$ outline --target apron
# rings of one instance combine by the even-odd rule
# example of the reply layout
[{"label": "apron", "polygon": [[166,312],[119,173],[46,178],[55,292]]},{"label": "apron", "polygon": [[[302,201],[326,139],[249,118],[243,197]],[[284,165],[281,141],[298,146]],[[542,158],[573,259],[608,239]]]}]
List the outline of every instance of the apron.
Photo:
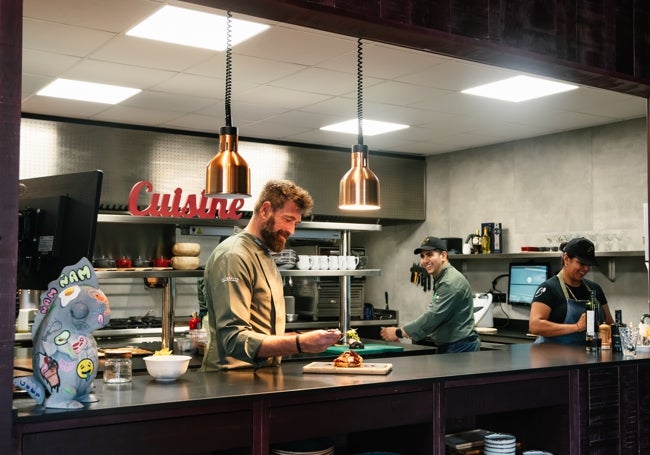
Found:
[{"label": "apron", "polygon": [[[580,301],[570,298],[568,292],[567,288],[560,271],[557,275],[563,293],[567,303],[567,309],[565,318],[563,322],[565,324],[575,324],[585,311],[585,305]],[[581,332],[550,337],[539,336],[534,343],[539,343],[550,342],[558,344],[564,344],[581,345],[585,343],[585,334]],[[602,310],[599,306],[599,320],[602,320]],[[588,291],[592,291],[585,282],[584,284]]]}]

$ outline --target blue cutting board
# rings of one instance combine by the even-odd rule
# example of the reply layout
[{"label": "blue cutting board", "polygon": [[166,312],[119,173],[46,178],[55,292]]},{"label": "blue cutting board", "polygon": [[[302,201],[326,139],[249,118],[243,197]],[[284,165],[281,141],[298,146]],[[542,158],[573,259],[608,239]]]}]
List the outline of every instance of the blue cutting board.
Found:
[{"label": "blue cutting board", "polygon": [[[403,351],[405,347],[399,346],[379,344],[374,344],[364,343],[364,349],[355,349],[353,350],[363,356],[365,354],[378,354],[392,352],[396,352]],[[335,345],[327,348],[325,352],[329,354],[333,354],[338,355],[341,353],[351,349],[346,345]]]}]

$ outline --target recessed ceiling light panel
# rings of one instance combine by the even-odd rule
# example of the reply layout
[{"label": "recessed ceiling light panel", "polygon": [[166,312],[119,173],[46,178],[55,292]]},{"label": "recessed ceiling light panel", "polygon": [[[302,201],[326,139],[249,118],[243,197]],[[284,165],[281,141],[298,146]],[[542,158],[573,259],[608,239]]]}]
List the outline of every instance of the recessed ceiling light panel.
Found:
[{"label": "recessed ceiling light panel", "polygon": [[112,85],[58,78],[37,93],[37,95],[100,103],[107,104],[117,104],[133,96],[141,91],[141,89],[130,88]]},{"label": "recessed ceiling light panel", "polygon": [[513,102],[519,102],[551,95],[576,89],[579,88],[577,86],[543,79],[526,76],[517,76],[507,79],[464,90],[461,93],[491,98]]},{"label": "recessed ceiling light panel", "polygon": [[[132,36],[182,45],[218,51],[226,50],[226,17],[222,16],[188,9],[166,5],[127,32],[127,36]],[[246,40],[269,28],[268,25],[242,20],[232,19],[232,30],[231,45],[233,46]]]},{"label": "recessed ceiling light panel", "polygon": [[[372,136],[409,128],[409,125],[408,125],[363,119],[362,121],[363,135],[366,136]],[[338,132],[357,135],[358,131],[358,119],[352,119],[347,121],[325,126],[320,128],[321,130]]]}]

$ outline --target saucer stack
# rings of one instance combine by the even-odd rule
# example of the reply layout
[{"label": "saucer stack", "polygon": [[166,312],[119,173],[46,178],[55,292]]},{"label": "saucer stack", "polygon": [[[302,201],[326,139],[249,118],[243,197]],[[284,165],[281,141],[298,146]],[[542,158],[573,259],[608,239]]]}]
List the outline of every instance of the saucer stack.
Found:
[{"label": "saucer stack", "polygon": [[322,439],[313,439],[280,444],[272,446],[270,451],[271,455],[334,455],[334,444],[327,437]]},{"label": "saucer stack", "polygon": [[515,455],[516,451],[516,438],[512,435],[501,433],[492,433],[484,436],[484,455]]}]

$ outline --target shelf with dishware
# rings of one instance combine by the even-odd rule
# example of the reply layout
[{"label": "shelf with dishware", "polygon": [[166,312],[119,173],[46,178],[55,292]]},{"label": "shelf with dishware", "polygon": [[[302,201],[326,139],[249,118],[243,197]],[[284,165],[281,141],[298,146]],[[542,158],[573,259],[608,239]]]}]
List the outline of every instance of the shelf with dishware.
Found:
[{"label": "shelf with dishware", "polygon": [[[99,213],[98,218],[98,235],[101,239],[102,255],[106,251],[119,251],[118,248],[130,248],[134,251],[140,251],[142,242],[154,243],[147,250],[156,251],[156,256],[169,256],[168,247],[175,242],[176,228],[180,228],[181,232],[194,233],[198,230],[209,231],[215,235],[226,236],[232,235],[235,227],[243,227],[248,223],[247,219],[228,220],[193,218],[134,216],[127,213]],[[142,267],[144,268],[106,269],[97,269],[97,276],[99,280],[127,278],[141,278],[163,289],[162,302],[162,321],[163,347],[171,347],[174,343],[174,303],[176,299],[176,278],[202,277],[204,272],[202,269],[190,270],[177,270],[167,267]],[[351,233],[356,232],[381,232],[382,225],[376,224],[302,221],[292,237],[301,240],[316,238],[337,242],[339,249],[338,254],[342,256],[351,256]],[[340,326],[344,331],[351,327],[350,291],[352,279],[369,276],[379,276],[381,272],[377,269],[355,268],[335,270],[322,268],[318,270],[280,269],[282,277],[295,278],[312,277],[318,278],[339,277],[340,289],[340,309],[339,320]]]},{"label": "shelf with dishware", "polygon": [[[531,252],[509,253],[475,254],[449,254],[450,261],[455,262],[460,261],[462,274],[467,272],[467,261],[482,260],[520,260],[522,261],[540,259],[546,260],[555,259],[559,259],[561,255],[559,251],[529,251]],[[643,250],[632,250],[628,251],[597,251],[595,257],[604,259],[608,270],[604,270],[594,267],[599,271],[606,276],[610,282],[614,282],[616,278],[616,258],[644,258],[645,254]]]}]

